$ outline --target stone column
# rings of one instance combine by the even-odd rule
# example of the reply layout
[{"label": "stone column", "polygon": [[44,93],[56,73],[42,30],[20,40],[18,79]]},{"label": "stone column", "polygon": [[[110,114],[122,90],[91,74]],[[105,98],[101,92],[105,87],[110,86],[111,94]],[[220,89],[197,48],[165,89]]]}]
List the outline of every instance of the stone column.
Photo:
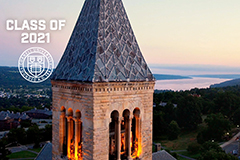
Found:
[{"label": "stone column", "polygon": [[114,118],[115,127],[114,132],[115,146],[114,148],[114,152],[117,156],[117,150],[118,152],[117,148],[118,138],[118,118],[117,118],[115,120]]},{"label": "stone column", "polygon": [[132,119],[129,115],[128,121],[128,125],[127,140],[127,156],[128,160],[132,160],[131,153],[131,123]]},{"label": "stone column", "polygon": [[67,155],[69,159],[71,155],[70,147],[71,149],[71,137],[72,139],[71,134],[72,136],[71,129],[71,123],[72,117],[71,116],[67,116],[68,128],[67,143]]},{"label": "stone column", "polygon": [[79,118],[75,118],[75,160],[78,160],[79,159],[78,156],[80,153],[78,151],[80,139],[80,125],[81,123]]},{"label": "stone column", "polygon": [[66,117],[65,112],[61,112],[60,119],[60,147],[59,145],[60,149],[60,153],[63,154],[63,150],[64,138],[66,135],[65,118]]},{"label": "stone column", "polygon": [[124,126],[125,130],[124,135],[124,151],[127,156],[128,148],[128,134],[129,126],[128,128],[129,121],[128,120],[128,116],[125,115],[124,118]]},{"label": "stone column", "polygon": [[[140,132],[141,124],[140,123],[141,121],[139,116],[137,119],[138,126],[137,124],[138,128],[137,127],[138,138],[138,145],[140,145],[140,141],[141,137],[140,139],[141,131]],[[139,147],[138,146],[138,148],[139,148]]]},{"label": "stone column", "polygon": [[121,118],[118,118],[117,121],[117,134],[116,132],[117,137],[116,141],[117,149],[117,160],[121,160]]},{"label": "stone column", "polygon": [[141,133],[140,128],[140,115],[138,111],[134,116],[135,118],[135,139],[134,154],[137,156],[141,156],[139,155],[140,153],[141,146],[140,142],[141,140],[140,136],[141,134],[140,131]]}]

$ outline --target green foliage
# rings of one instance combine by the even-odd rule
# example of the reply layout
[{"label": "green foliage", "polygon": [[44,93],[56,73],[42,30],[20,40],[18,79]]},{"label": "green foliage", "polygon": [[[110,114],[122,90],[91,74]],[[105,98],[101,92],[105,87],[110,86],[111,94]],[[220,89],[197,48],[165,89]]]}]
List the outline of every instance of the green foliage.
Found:
[{"label": "green foliage", "polygon": [[24,129],[22,128],[17,128],[15,129],[11,129],[8,134],[8,142],[11,143],[17,143],[15,144],[19,143],[22,144],[26,144],[26,133]]},{"label": "green foliage", "polygon": [[206,142],[202,145],[200,150],[201,154],[201,155],[198,160],[237,160],[237,158],[232,155],[228,154],[226,154],[218,144],[214,142],[206,141],[208,142]]},{"label": "green foliage", "polygon": [[34,126],[29,127],[26,133],[27,135],[27,139],[28,143],[30,143],[34,142],[35,146],[34,144],[35,147],[39,147],[40,137],[40,131],[37,125],[32,125]]},{"label": "green foliage", "polygon": [[203,143],[200,149],[200,150],[202,153],[206,152],[210,150],[214,150],[214,151],[219,153],[220,152],[224,152],[220,146],[219,147],[218,143],[209,141],[205,141],[207,142]]},{"label": "green foliage", "polygon": [[202,144],[206,141],[212,139],[208,137],[208,133],[207,128],[205,128],[200,132],[198,133],[197,138],[197,142],[200,144]]},{"label": "green foliage", "polygon": [[21,85],[24,88],[43,88],[47,86],[51,86],[50,79],[49,79],[45,81],[40,84],[36,84],[29,82],[22,78],[19,72],[17,67],[0,67],[0,88],[8,89],[9,88],[16,89],[14,88],[19,88]]},{"label": "green foliage", "polygon": [[43,136],[44,134],[43,139],[47,141],[48,140],[52,140],[52,125],[49,125],[49,124],[45,126],[44,132]]},{"label": "green foliage", "polygon": [[178,154],[176,152],[172,152],[168,149],[165,149],[166,153],[167,152],[175,158],[178,159]]},{"label": "green foliage", "polygon": [[[9,96],[4,98],[0,97],[0,111],[4,110],[8,110],[16,112],[21,112],[32,109],[34,107],[38,107],[36,108],[42,107],[43,104],[46,108],[51,106],[51,99],[52,96],[50,79],[49,79],[45,81],[40,84],[35,84],[27,81],[23,79],[19,73],[18,68],[16,67],[0,67],[0,91],[4,91],[4,93],[9,93]],[[29,96],[33,94],[34,95],[44,94],[42,95],[48,95],[50,98],[42,97],[38,98],[33,96]],[[45,89],[42,91],[38,91],[38,89]],[[31,97],[26,98],[26,95]]]},{"label": "green foliage", "polygon": [[198,159],[199,160],[238,160],[238,158],[233,156],[234,155],[227,154],[223,152],[219,153],[213,150],[208,150],[210,151],[207,151],[201,155]]},{"label": "green foliage", "polygon": [[[212,140],[213,139],[217,141],[221,139],[224,133],[228,132],[231,127],[231,121],[236,125],[240,125],[240,86],[234,86],[232,87],[219,88],[199,89],[196,88],[188,91],[184,91],[176,92],[170,91],[160,92],[154,93],[154,101],[157,107],[154,108],[153,119],[153,138],[156,139],[161,136],[161,138],[168,137],[169,133],[171,130],[169,124],[172,120],[176,121],[180,128],[190,130],[195,130],[202,121],[202,115],[209,115],[206,121],[207,127],[200,132],[197,137],[198,142],[201,144],[208,140]],[[168,102],[166,106],[159,106],[159,102]],[[172,103],[173,104],[177,104],[177,107],[173,107]],[[210,114],[218,114],[215,117]],[[218,115],[219,112],[222,115]]]},{"label": "green foliage", "polygon": [[199,152],[201,145],[197,143],[192,143],[188,146],[187,151],[190,152],[191,154],[195,154]]},{"label": "green foliage", "polygon": [[163,117],[167,124],[168,123],[169,124],[172,120],[176,120],[176,109],[172,103],[170,102],[168,102],[166,106],[163,107],[164,116]]},{"label": "green foliage", "polygon": [[233,117],[232,116],[234,112],[238,107],[240,104],[240,98],[236,95],[230,92],[225,92],[217,94],[214,100],[215,105],[216,106],[211,109],[213,109],[213,113],[219,113],[219,112],[229,117]]},{"label": "green foliage", "polygon": [[170,125],[169,123],[169,127],[168,136],[169,140],[173,140],[178,138],[178,136],[180,133],[180,129],[176,121],[172,120],[174,121],[171,121]]},{"label": "green foliage", "polygon": [[205,121],[207,124],[207,128],[200,132],[197,138],[198,138],[198,142],[201,143],[208,140],[214,140],[221,141],[224,134],[230,130],[232,125],[231,126],[231,121],[225,117],[220,113],[216,114],[212,114],[208,115]]},{"label": "green foliage", "polygon": [[177,121],[180,127],[184,128],[188,130],[196,129],[199,123],[200,124],[202,121],[200,107],[200,105],[197,98],[192,96],[186,96],[179,99],[179,100],[177,108]]},{"label": "green foliage", "polygon": [[33,159],[38,155],[29,151],[19,151],[21,152],[16,152],[9,155],[7,156],[11,159],[18,159],[27,158],[25,159],[30,158],[32,158]]},{"label": "green foliage", "polygon": [[1,152],[0,156],[0,160],[6,160],[10,159],[6,157],[7,155],[11,153],[10,151],[6,149],[4,142],[1,140],[0,141],[0,154]]},{"label": "green foliage", "polygon": [[159,136],[165,134],[168,129],[168,125],[165,121],[163,117],[163,112],[159,111],[155,111],[154,109],[153,116],[153,137],[157,138]]},{"label": "green foliage", "polygon": [[240,125],[240,117],[239,119],[240,115],[240,108],[239,108],[234,112],[233,117],[233,123],[236,125]]},{"label": "green foliage", "polygon": [[23,120],[20,122],[21,128],[26,128],[31,126],[31,120]]}]

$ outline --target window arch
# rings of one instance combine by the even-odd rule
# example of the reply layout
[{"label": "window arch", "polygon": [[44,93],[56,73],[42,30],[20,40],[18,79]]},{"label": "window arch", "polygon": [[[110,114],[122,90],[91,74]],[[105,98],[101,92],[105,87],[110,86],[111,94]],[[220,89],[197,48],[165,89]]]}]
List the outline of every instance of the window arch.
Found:
[{"label": "window arch", "polygon": [[109,159],[111,160],[120,159],[120,129],[121,131],[120,119],[118,111],[114,110],[111,114],[111,121],[109,125]]},{"label": "window arch", "polygon": [[67,116],[66,113],[66,109],[63,105],[60,110],[61,112],[59,125],[60,127],[59,132],[60,130],[60,150],[62,154],[62,156],[66,156],[70,159],[81,160],[82,158],[82,127],[81,114],[80,110],[76,110],[75,112],[75,116],[72,114],[74,113],[71,107],[67,111]]},{"label": "window arch", "polygon": [[139,108],[135,108],[133,112],[134,117],[132,121],[133,125],[132,129],[133,131],[132,138],[133,136],[132,141],[132,156],[135,157],[139,157],[142,151],[141,146],[141,123],[140,114],[140,110]]}]

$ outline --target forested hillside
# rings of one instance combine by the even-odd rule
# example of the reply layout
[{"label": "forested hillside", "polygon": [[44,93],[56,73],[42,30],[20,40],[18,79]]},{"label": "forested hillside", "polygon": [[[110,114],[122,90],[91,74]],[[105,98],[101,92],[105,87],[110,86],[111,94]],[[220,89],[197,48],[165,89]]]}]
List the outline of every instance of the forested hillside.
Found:
[{"label": "forested hillside", "polygon": [[231,80],[228,81],[224,82],[223,82],[219,84],[215,84],[210,86],[211,88],[222,87],[233,86],[240,85],[240,79],[235,79]]},{"label": "forested hillside", "polygon": [[0,88],[8,89],[9,88],[13,89],[17,89],[21,86],[23,87],[38,88],[49,87],[51,86],[50,81],[49,79],[41,83],[36,84],[32,83],[31,83],[27,81],[23,78],[22,77],[19,72],[17,67],[0,67]]},{"label": "forested hillside", "polygon": [[[199,142],[202,142],[213,139],[220,141],[223,137],[223,134],[231,129],[232,126],[240,125],[240,86],[235,86],[233,87],[218,88],[202,89],[193,89],[189,91],[176,92],[154,93],[154,103],[157,105],[154,109],[153,130],[154,138],[158,139],[158,135],[170,135],[171,130],[170,125],[171,121],[175,121],[179,128],[185,130],[193,130],[197,128],[200,123],[204,122],[203,116],[207,117],[207,119],[219,119],[225,122],[224,126],[220,123],[218,127],[222,125],[221,131],[214,131],[214,135],[210,131],[204,130],[198,138]],[[159,106],[160,102],[167,102],[167,105],[163,106]],[[175,106],[172,104],[178,104]],[[208,122],[205,120],[206,124]]]}]

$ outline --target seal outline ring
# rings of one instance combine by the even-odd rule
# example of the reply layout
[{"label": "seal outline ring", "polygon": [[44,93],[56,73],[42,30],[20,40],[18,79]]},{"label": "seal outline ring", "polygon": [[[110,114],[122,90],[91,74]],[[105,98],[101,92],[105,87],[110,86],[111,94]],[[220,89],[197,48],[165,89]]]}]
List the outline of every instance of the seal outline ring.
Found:
[{"label": "seal outline ring", "polygon": [[[21,55],[18,60],[18,69],[22,77],[26,80],[33,83],[39,83],[44,81],[50,77],[53,71],[54,63],[53,59],[51,55],[48,51],[43,48],[39,47],[33,47],[26,49]],[[36,53],[40,54],[46,58],[48,62],[47,69],[44,74],[39,77],[35,77],[28,74],[25,69],[24,63],[27,57],[32,53]],[[45,78],[43,77],[47,74],[48,74]]]}]

